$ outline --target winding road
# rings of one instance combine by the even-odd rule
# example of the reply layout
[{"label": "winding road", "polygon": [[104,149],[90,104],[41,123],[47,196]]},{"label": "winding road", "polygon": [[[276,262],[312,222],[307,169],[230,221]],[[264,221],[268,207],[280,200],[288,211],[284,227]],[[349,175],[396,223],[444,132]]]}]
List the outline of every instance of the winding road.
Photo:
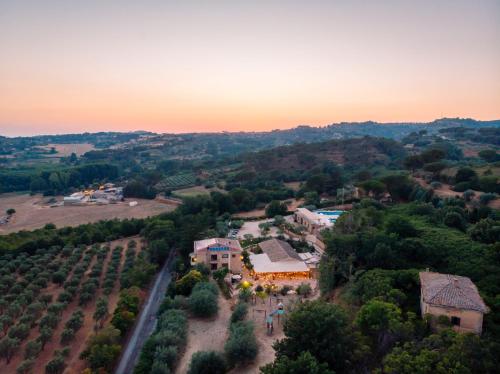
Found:
[{"label": "winding road", "polygon": [[117,368],[115,374],[131,374],[138,359],[141,350],[146,340],[153,332],[156,326],[157,318],[157,313],[164,298],[167,287],[171,279],[170,269],[170,265],[174,256],[175,251],[171,251],[169,256],[156,278],[148,298],[141,312],[137,323],[125,349],[122,354]]}]

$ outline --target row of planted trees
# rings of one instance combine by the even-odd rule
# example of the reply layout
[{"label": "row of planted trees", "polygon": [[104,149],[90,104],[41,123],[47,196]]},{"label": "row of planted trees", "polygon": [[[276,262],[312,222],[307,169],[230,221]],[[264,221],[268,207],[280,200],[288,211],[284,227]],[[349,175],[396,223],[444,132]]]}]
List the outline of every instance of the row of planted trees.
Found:
[{"label": "row of planted trees", "polygon": [[[52,374],[62,373],[66,366],[65,362],[70,352],[72,343],[76,334],[84,325],[84,310],[96,297],[102,288],[102,296],[97,299],[93,313],[94,329],[99,330],[109,314],[107,296],[112,293],[120,272],[120,264],[123,248],[117,246],[113,251],[104,274],[105,262],[110,251],[109,246],[95,245],[89,248],[82,246],[75,248],[68,246],[63,248],[53,247],[48,250],[40,250],[31,255],[24,253],[15,256],[10,254],[0,257],[0,288],[4,296],[0,300],[0,323],[3,336],[0,340],[0,357],[4,358],[7,366],[16,354],[22,355],[23,359],[16,369],[18,373],[31,373],[41,352],[46,349],[47,343],[52,342],[51,350],[58,344],[64,348],[54,351],[52,359],[45,365],[45,372]],[[56,341],[54,335],[63,317],[66,321]],[[52,283],[56,286],[56,291],[49,292],[45,288]],[[70,307],[75,309],[70,315],[64,313]],[[129,259],[135,254],[135,249],[129,252]],[[29,336],[33,336],[33,340],[23,343]],[[137,247],[134,241],[131,247]]]}]

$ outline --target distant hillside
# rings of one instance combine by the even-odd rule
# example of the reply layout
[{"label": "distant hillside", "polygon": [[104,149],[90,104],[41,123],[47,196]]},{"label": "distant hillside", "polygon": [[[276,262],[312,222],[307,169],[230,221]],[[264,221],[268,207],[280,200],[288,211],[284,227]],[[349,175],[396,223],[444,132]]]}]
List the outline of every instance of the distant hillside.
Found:
[{"label": "distant hillside", "polygon": [[381,138],[365,137],[352,139],[334,140],[309,144],[305,143],[279,147],[245,156],[246,169],[259,173],[283,173],[288,174],[307,170],[328,163],[339,165],[349,168],[369,167],[376,165],[396,165],[405,157],[406,152],[401,144],[393,140]]}]

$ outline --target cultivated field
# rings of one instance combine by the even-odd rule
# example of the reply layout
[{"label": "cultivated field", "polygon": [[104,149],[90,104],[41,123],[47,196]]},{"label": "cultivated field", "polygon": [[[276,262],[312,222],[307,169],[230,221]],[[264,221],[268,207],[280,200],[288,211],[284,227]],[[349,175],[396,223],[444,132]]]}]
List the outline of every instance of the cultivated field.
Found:
[{"label": "cultivated field", "polygon": [[[86,363],[78,357],[85,348],[87,340],[95,333],[95,329],[105,325],[111,318],[118,301],[120,286],[120,274],[131,266],[130,261],[142,250],[140,238],[136,237],[111,242],[109,247],[98,245],[81,249],[68,248],[61,250],[50,250],[43,254],[28,256],[16,266],[7,265],[11,275],[29,284],[26,288],[33,296],[33,300],[22,313],[22,309],[4,307],[0,315],[12,317],[12,324],[5,334],[18,338],[20,344],[14,351],[9,363],[4,360],[0,361],[0,372],[6,374],[15,374],[17,368],[26,357],[33,359],[32,373],[45,373],[45,366],[57,356],[56,351],[65,347],[69,348],[69,353],[63,358],[66,365],[65,374],[81,373]],[[50,330],[52,337],[47,340],[42,350],[26,350],[27,346],[40,339],[41,333],[45,329]],[[98,320],[93,319],[97,300],[104,297],[107,301],[107,312]],[[9,289],[7,284],[4,299],[14,297],[14,304],[26,299],[23,293],[18,294],[14,291],[15,285]],[[72,336],[62,341],[63,331],[72,330]],[[29,327],[27,333],[21,330],[21,325]],[[29,291],[34,284],[38,293]],[[136,246],[129,245],[134,238]],[[59,272],[61,277],[55,277]]]},{"label": "cultivated field", "polygon": [[[143,218],[156,215],[173,210],[175,206],[162,203],[155,200],[131,199],[122,203],[105,205],[71,206],[61,206],[51,207],[48,203],[49,198],[38,195],[32,195],[5,194],[0,196],[0,216],[4,215],[6,210],[12,208],[16,210],[16,212],[8,224],[0,225],[0,234],[5,234],[22,230],[31,230],[42,227],[48,223],[54,223],[57,227],[70,226],[75,226],[95,221],[117,218],[121,219],[128,218]],[[133,207],[129,206],[128,201],[138,201],[137,205]],[[57,197],[58,202],[62,200],[62,197]]]},{"label": "cultivated field", "polygon": [[202,195],[208,195],[213,191],[226,192],[216,187],[212,188],[207,188],[204,186],[193,186],[195,187],[191,187],[172,191],[172,195],[180,197],[190,197]]}]

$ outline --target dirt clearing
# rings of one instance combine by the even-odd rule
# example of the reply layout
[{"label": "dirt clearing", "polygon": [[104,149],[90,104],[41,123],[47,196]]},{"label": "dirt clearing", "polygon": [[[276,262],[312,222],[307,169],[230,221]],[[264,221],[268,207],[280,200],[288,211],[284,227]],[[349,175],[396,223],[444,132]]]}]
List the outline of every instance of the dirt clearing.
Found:
[{"label": "dirt clearing", "polygon": [[[14,194],[5,194],[0,196],[0,217],[4,214],[7,209],[14,208],[16,212],[8,223],[0,226],[0,234],[6,234],[23,230],[31,230],[43,227],[46,223],[54,223],[57,227],[70,226],[75,226],[91,222],[116,218],[120,219],[129,218],[143,218],[156,215],[173,210],[175,206],[162,203],[154,200],[136,199],[131,199],[121,203],[105,205],[71,206],[64,206],[50,207],[47,203],[49,198],[38,195],[31,196],[27,194],[22,195]],[[137,205],[132,207],[129,205],[129,201],[138,201]],[[61,201],[63,197],[56,197],[56,201]]]},{"label": "dirt clearing", "polygon": [[231,302],[219,296],[218,300],[219,306],[219,310],[215,319],[188,318],[188,338],[186,348],[177,366],[176,373],[183,374],[187,372],[192,354],[198,351],[212,350],[222,352],[228,336],[228,330],[231,312],[230,306]]}]

